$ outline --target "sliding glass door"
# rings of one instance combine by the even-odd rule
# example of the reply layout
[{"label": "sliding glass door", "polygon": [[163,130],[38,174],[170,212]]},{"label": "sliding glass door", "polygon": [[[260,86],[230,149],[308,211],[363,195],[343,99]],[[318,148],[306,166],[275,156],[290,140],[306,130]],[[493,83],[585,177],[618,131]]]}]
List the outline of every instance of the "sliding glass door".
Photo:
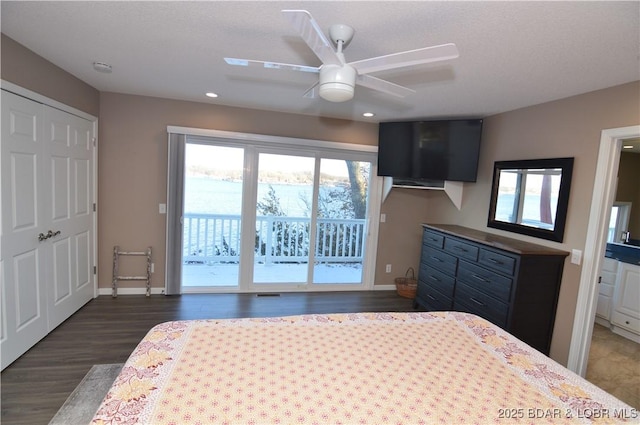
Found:
[{"label": "sliding glass door", "polygon": [[362,269],[365,251],[367,231],[367,218],[371,168],[371,163],[362,161],[332,159],[322,158],[320,162],[320,171],[317,214],[315,230],[315,253],[313,275],[313,282],[317,284],[360,284],[362,280]]},{"label": "sliding glass door", "polygon": [[302,156],[266,153],[258,153],[258,159],[256,217],[256,239],[253,280],[255,284],[275,283],[292,284],[307,284],[310,244],[311,209],[314,190],[315,158]]},{"label": "sliding glass door", "polygon": [[244,149],[206,144],[187,143],[185,148],[184,207],[182,218],[183,225],[182,268],[182,287],[238,287],[239,281],[241,227],[244,169]]},{"label": "sliding glass door", "polygon": [[340,289],[364,287],[367,264],[372,265],[373,257],[368,251],[375,248],[375,240],[370,240],[370,194],[372,182],[373,155],[307,149],[265,146],[253,143],[235,143],[231,145],[197,138],[186,142],[184,165],[184,194],[183,198],[181,266],[182,292],[244,292]]}]

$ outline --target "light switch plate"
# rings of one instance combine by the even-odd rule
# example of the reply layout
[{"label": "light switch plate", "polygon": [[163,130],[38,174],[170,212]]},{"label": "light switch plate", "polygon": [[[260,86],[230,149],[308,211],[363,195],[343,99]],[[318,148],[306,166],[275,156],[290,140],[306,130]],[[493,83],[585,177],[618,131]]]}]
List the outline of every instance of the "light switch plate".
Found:
[{"label": "light switch plate", "polygon": [[582,252],[581,250],[573,249],[572,248],[571,255],[571,263],[574,264],[579,265],[581,264]]}]

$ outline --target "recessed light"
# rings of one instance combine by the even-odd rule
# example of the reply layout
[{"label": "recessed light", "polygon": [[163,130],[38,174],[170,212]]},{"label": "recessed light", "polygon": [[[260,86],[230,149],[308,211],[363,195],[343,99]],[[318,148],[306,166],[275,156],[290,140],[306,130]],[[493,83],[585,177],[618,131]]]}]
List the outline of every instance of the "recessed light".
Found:
[{"label": "recessed light", "polygon": [[624,144],[623,149],[632,149],[635,147],[632,145],[625,145]]},{"label": "recessed light", "polygon": [[213,92],[208,92],[207,91],[206,96],[212,98],[217,98],[218,96],[219,95]]},{"label": "recessed light", "polygon": [[375,116],[375,114],[371,112],[366,112],[362,114],[365,117],[371,117]]},{"label": "recessed light", "polygon": [[104,73],[110,73],[112,72],[112,68],[109,64],[102,62],[93,62],[93,67],[96,71]]}]

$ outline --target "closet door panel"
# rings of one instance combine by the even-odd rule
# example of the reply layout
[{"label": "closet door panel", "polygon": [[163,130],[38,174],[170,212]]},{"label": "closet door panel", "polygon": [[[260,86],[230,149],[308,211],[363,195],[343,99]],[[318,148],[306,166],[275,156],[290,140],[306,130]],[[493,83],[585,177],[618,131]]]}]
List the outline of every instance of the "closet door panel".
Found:
[{"label": "closet door panel", "polygon": [[91,188],[90,184],[91,180],[90,169],[90,161],[87,159],[74,159],[74,171],[73,175],[75,191],[74,194],[74,205],[73,214],[77,217],[83,216],[90,218],[91,210]]},{"label": "closet door panel", "polygon": [[52,275],[53,280],[52,285],[54,291],[53,296],[55,306],[72,295],[72,286],[73,278],[71,273],[72,269],[71,264],[71,246],[69,238],[63,238],[52,243],[53,251],[53,265],[54,269]]},{"label": "closet door panel", "polygon": [[[51,225],[55,235],[51,238],[53,248],[52,263],[54,281],[49,299],[50,305],[49,324],[52,329],[62,322],[93,297],[93,286],[86,284],[88,272],[85,259],[92,258],[92,209],[90,205],[92,197],[91,171],[92,143],[88,138],[92,128],[91,122],[64,112],[45,106],[44,116],[47,123],[44,136],[50,150],[52,168],[50,210],[55,212]],[[74,262],[79,258],[83,260],[82,266]]]},{"label": "closet door panel", "polygon": [[38,266],[40,263],[39,253],[37,248],[29,251],[18,254],[13,257],[13,286],[15,291],[16,309],[16,320],[15,329],[17,333],[21,332],[31,324],[36,322],[36,327],[46,329],[37,323],[44,317],[43,305],[40,302],[40,293],[42,292],[41,275],[38,271]]},{"label": "closet door panel", "polygon": [[39,154],[35,152],[22,152],[12,151],[8,153],[10,162],[8,168],[9,174],[6,178],[10,187],[9,191],[11,196],[6,205],[10,205],[11,231],[15,232],[19,232],[27,230],[35,230],[38,226],[39,221],[38,212],[38,177],[39,172],[38,167],[38,158]]},{"label": "closet door panel", "polygon": [[92,251],[91,248],[91,235],[89,231],[87,231],[76,235],[74,243],[76,256],[74,263],[76,268],[75,273],[76,280],[75,281],[75,290],[80,290],[88,286],[92,290],[91,281],[91,259],[90,255]]},{"label": "closet door panel", "polygon": [[47,295],[45,270],[47,262],[47,245],[37,237],[46,232],[46,216],[41,199],[43,184],[45,180],[47,164],[44,158],[46,154],[42,136],[42,105],[16,95],[2,91],[2,111],[0,169],[2,216],[1,230],[2,294],[2,338],[0,342],[0,364],[4,368],[47,334]]},{"label": "closet door panel", "polygon": [[68,219],[70,215],[70,195],[69,191],[70,175],[69,159],[64,157],[52,156],[51,159],[51,189],[50,187],[52,202],[52,222],[55,223],[59,221]]}]

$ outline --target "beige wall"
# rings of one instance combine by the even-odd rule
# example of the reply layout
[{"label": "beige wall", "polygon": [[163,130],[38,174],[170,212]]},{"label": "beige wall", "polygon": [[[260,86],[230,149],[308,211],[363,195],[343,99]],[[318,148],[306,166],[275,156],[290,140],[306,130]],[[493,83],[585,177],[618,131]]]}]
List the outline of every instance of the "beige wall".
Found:
[{"label": "beige wall", "polygon": [[[601,131],[607,129],[640,124],[640,82],[635,82],[485,118],[477,184],[464,184],[463,205],[459,212],[442,192],[425,193],[421,201],[408,204],[383,205],[382,212],[387,214],[387,223],[381,225],[380,237],[391,241],[396,234],[412,239],[402,242],[407,250],[403,253],[388,253],[386,257],[382,248],[378,260],[384,264],[388,258],[405,259],[400,268],[417,265],[420,242],[417,228],[420,221],[439,223],[452,223],[566,250],[577,249],[584,251]],[[509,160],[560,157],[575,157],[572,183],[564,242],[557,243],[486,228],[493,162],[497,160]],[[550,356],[564,365],[567,361],[575,311],[581,268],[566,260]],[[418,218],[411,223],[406,216],[408,207],[415,209]]]},{"label": "beige wall", "polygon": [[618,185],[616,193],[616,201],[623,202],[631,202],[632,204],[629,222],[629,226],[630,238],[635,239],[640,239],[640,154],[626,152],[622,152],[620,158],[618,176]]},{"label": "beige wall", "polygon": [[[375,283],[390,284],[410,266],[417,270],[422,222],[454,223],[567,250],[576,249],[584,250],[585,240],[601,130],[638,124],[640,113],[640,83],[636,82],[485,118],[478,183],[465,184],[462,209],[458,211],[442,191],[393,189],[381,208],[388,218],[380,227]],[[2,78],[92,114],[100,113],[99,158],[99,280],[101,288],[108,286],[111,279],[111,249],[116,243],[125,247],[154,246],[156,267],[153,286],[162,286],[164,262],[164,216],[158,214],[158,203],[164,202],[166,195],[166,125],[177,125],[376,145],[377,125],[278,113],[221,107],[206,104],[105,93],[99,95],[100,103],[96,105],[96,92],[68,74],[2,35]],[[486,228],[492,167],[495,160],[539,158],[575,156],[573,180],[564,243],[554,243]],[[551,357],[566,365],[572,329],[581,267],[566,261],[551,352]],[[384,273],[384,264],[393,264],[393,273]],[[53,86],[65,83],[69,87],[62,92]]]},{"label": "beige wall", "polygon": [[99,113],[99,91],[29,50],[2,33],[0,41],[0,77],[4,80],[30,90],[97,117]]},{"label": "beige wall", "polygon": [[[158,214],[158,204],[166,202],[167,140],[166,126],[171,125],[332,141],[371,145],[377,145],[377,125],[366,123],[219,106],[211,104],[179,101],[111,93],[101,93],[100,112],[98,168],[98,242],[99,268],[98,279],[100,287],[109,287],[111,280],[112,249],[115,244],[129,250],[152,246],[154,253],[155,273],[153,277],[153,287],[164,287],[165,245],[165,215]],[[135,282],[120,282],[119,287],[140,286]]]}]

